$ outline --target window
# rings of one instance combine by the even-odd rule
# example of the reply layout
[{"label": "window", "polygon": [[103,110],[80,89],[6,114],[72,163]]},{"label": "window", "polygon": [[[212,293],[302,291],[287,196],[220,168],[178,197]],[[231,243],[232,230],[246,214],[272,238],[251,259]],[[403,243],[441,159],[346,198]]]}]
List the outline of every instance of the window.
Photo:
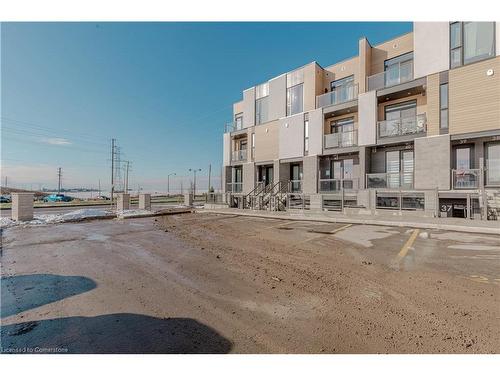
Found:
[{"label": "window", "polygon": [[500,185],[500,143],[492,143],[487,145],[487,155],[486,166],[487,184],[496,186]]},{"label": "window", "polygon": [[264,97],[256,100],[255,119],[255,125],[259,125],[268,121],[268,97]]},{"label": "window", "polygon": [[331,129],[331,133],[343,133],[352,132],[354,129],[354,118],[352,117],[350,118],[333,121],[330,124]]},{"label": "window", "polygon": [[235,130],[241,130],[243,127],[243,113],[239,113],[235,115]]},{"label": "window", "polygon": [[495,22],[454,22],[450,24],[450,67],[452,68],[464,65],[491,57],[495,55],[495,48],[494,44],[495,40]]},{"label": "window", "polygon": [[303,85],[302,83],[295,86],[291,87],[287,89],[287,116],[290,116],[299,113],[303,112]]},{"label": "window", "polygon": [[448,129],[448,83],[445,83],[440,85],[440,128],[443,129]]},{"label": "window", "polygon": [[461,148],[456,148],[455,153],[456,158],[455,163],[456,169],[459,170],[467,170],[471,168],[471,148],[469,147],[459,147]]},{"label": "window", "polygon": [[385,87],[387,87],[409,81],[409,80],[413,79],[413,52],[411,52],[389,59],[384,62],[385,80]]},{"label": "window", "polygon": [[241,140],[239,146],[240,146],[240,150],[246,150],[247,148],[247,140]]},{"label": "window", "polygon": [[307,112],[304,116],[304,155],[307,155],[309,150],[309,118]]},{"label": "window", "polygon": [[287,116],[288,116],[303,112],[303,86],[304,78],[302,69],[301,69],[288,73],[286,78],[287,82]]},{"label": "window", "polygon": [[255,125],[259,125],[268,121],[268,105],[269,91],[269,87],[268,82],[260,85],[256,86],[255,117]]},{"label": "window", "polygon": [[337,80],[330,82],[330,86],[333,97],[332,98],[332,103],[340,103],[348,101],[354,99],[354,75],[352,75],[347,77]]}]

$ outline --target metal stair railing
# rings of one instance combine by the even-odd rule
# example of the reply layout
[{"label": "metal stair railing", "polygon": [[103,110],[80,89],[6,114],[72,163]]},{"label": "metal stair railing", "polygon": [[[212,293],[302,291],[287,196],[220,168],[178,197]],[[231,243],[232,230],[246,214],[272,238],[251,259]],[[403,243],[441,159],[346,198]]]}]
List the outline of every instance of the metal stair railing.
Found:
[{"label": "metal stair railing", "polygon": [[263,191],[265,187],[263,182],[258,182],[256,187],[244,197],[244,208],[248,207],[249,208],[255,209],[255,207],[256,197],[259,196],[262,191]]}]

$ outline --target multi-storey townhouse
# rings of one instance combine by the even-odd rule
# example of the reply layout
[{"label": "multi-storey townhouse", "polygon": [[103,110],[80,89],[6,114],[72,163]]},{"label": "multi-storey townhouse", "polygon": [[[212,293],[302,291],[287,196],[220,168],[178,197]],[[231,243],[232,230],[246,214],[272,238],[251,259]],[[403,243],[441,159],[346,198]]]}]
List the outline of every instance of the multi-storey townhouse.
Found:
[{"label": "multi-storey townhouse", "polygon": [[360,39],[358,55],[325,68],[313,62],[243,91],[243,99],[233,105],[234,119],[227,125],[223,138],[224,189],[227,202],[233,207],[260,209],[361,210],[396,210],[400,213],[446,217],[495,218],[499,211],[500,163],[500,26],[494,22],[415,22],[412,32],[374,46],[365,38]]}]

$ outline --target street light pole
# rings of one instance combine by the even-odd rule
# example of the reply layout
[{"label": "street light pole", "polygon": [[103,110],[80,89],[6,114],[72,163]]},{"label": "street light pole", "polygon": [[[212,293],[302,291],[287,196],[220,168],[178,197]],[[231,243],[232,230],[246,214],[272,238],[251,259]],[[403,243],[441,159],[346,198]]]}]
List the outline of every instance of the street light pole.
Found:
[{"label": "street light pole", "polygon": [[191,169],[190,167],[189,171],[192,171],[194,175],[193,186],[193,199],[195,198],[196,192],[196,173],[202,170],[200,169]]},{"label": "street light pole", "polygon": [[169,178],[170,176],[174,176],[177,174],[175,173],[170,173],[172,174],[168,174],[167,177],[167,196],[169,196]]}]

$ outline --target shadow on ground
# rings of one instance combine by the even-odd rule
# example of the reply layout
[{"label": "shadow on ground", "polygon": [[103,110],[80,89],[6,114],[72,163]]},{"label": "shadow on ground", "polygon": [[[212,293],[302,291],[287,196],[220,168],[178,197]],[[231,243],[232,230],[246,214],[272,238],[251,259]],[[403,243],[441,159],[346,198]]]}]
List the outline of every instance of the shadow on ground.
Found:
[{"label": "shadow on ground", "polygon": [[96,283],[92,279],[80,276],[65,276],[49,274],[33,274],[5,277],[1,277],[1,317],[4,318],[31,309],[60,300],[89,291],[96,288]]},{"label": "shadow on ground", "polygon": [[73,317],[36,321],[10,325],[1,327],[2,353],[10,353],[23,352],[23,348],[40,348],[37,352],[64,353],[130,353],[146,354],[152,353],[228,353],[232,347],[231,342],[209,327],[193,319],[181,318],[170,318],[162,319],[149,316],[134,314],[112,314],[93,317]]}]

